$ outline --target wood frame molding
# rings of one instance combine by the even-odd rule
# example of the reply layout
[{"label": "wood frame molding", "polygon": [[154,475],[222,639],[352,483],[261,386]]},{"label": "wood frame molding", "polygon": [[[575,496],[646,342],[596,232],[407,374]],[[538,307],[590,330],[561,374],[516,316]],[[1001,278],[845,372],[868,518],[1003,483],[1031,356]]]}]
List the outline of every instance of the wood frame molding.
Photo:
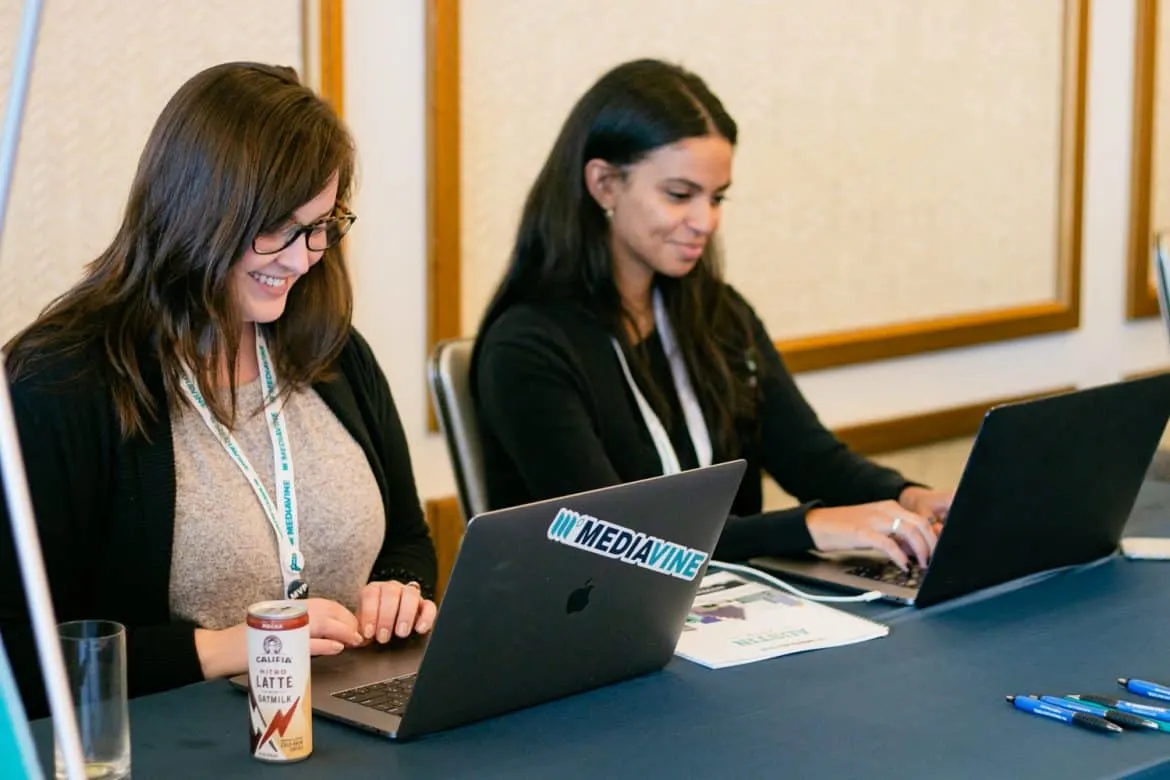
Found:
[{"label": "wood frame molding", "polygon": [[[460,178],[461,166],[460,58],[459,0],[427,0],[426,13],[427,41],[427,268],[427,352],[428,358],[438,342],[461,334],[461,234]],[[428,429],[433,432],[439,429],[429,391],[427,395]]]},{"label": "wood frame molding", "polygon": [[343,0],[319,0],[318,18],[319,74],[320,94],[333,108],[339,116],[344,116],[344,59],[343,55],[344,35],[343,27],[344,11]]},{"label": "wood frame molding", "polygon": [[1156,316],[1159,310],[1156,292],[1150,282],[1150,268],[1152,189],[1152,175],[1157,65],[1157,30],[1160,0],[1136,0],[1134,67],[1133,119],[1131,162],[1130,208],[1127,277],[1127,319],[1132,320]]},{"label": "wood frame molding", "polygon": [[315,87],[315,91],[330,105],[339,116],[344,116],[344,32],[343,27],[344,11],[343,0],[301,0],[300,26],[302,50],[301,75],[306,84]]},{"label": "wood frame molding", "polygon": [[427,333],[428,355],[438,341],[462,335],[460,242],[461,218],[460,194],[461,154],[460,41],[459,0],[427,0],[428,57],[427,110],[428,135],[427,164],[428,253],[427,264],[428,296]]},{"label": "wood frame molding", "polygon": [[1127,373],[1121,378],[1125,381],[1148,378],[1166,373],[1170,373],[1170,365],[1165,367],[1141,370]]},{"label": "wood frame molding", "polygon": [[436,552],[438,575],[435,591],[435,602],[440,603],[460,546],[465,527],[465,523],[456,496],[446,496],[441,498],[428,499],[425,503],[425,516]]},{"label": "wood frame molding", "polygon": [[[1088,0],[1065,0],[1059,195],[1057,257],[1058,287],[1056,300],[963,315],[953,315],[779,341],[777,345],[793,371],[807,371],[1075,329],[1080,319],[1081,240],[1088,32]],[[459,50],[459,0],[428,0],[429,60],[429,147],[428,352],[442,339],[462,336],[459,237],[459,149],[460,145]]]}]

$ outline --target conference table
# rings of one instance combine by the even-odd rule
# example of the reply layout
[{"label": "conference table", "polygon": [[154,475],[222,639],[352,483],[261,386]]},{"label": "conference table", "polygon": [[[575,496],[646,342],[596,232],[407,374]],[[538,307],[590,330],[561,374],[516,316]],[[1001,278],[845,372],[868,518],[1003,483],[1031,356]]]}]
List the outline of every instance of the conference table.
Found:
[{"label": "conference table", "polygon": [[[1170,564],[1113,558],[1033,578],[924,609],[871,604],[858,609],[892,627],[888,637],[856,645],[806,653],[713,671],[677,658],[659,672],[402,744],[319,718],[314,727],[315,754],[302,763],[273,767],[249,757],[246,698],[223,681],[202,683],[130,702],[134,778],[405,778],[589,778],[790,777],[805,778],[1170,777],[1170,733],[1144,732],[1104,735],[1017,712],[1004,701],[1007,694],[1086,692],[1127,696],[1115,681],[1119,675],[1170,682]],[[1126,534],[1170,536],[1170,483],[1146,482]],[[51,724],[45,719],[32,724],[45,767],[51,767]]]}]

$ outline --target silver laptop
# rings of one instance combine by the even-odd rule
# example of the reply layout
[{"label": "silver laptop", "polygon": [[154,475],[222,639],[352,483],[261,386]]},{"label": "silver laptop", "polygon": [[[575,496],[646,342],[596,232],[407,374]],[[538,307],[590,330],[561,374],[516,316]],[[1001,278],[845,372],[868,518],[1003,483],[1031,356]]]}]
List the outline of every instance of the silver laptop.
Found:
[{"label": "silver laptop", "polygon": [[912,567],[908,573],[870,552],[818,553],[799,558],[758,558],[751,563],[765,569],[851,589],[880,591],[886,599],[923,607],[1041,571],[1087,562],[1114,553],[1170,413],[1170,373],[995,407],[986,414],[963,473],[933,557],[925,571]]},{"label": "silver laptop", "polygon": [[[469,523],[429,641],[411,640],[398,644],[344,651],[339,655],[313,659],[310,697],[316,713],[397,739],[415,737],[547,701],[659,669],[670,660],[696,592],[744,474],[745,462],[736,461],[478,515]],[[231,678],[236,687],[247,688],[247,674]]]}]

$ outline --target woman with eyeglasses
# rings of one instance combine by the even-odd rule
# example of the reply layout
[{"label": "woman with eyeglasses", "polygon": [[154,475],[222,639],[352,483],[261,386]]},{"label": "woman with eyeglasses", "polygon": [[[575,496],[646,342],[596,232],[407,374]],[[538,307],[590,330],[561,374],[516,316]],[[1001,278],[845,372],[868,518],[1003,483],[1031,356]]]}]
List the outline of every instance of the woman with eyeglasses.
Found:
[{"label": "woman with eyeglasses", "polygon": [[[722,279],[716,236],[729,185],[738,126],[700,77],[664,61],[640,60],[621,64],[602,76],[575,104],[527,197],[508,269],[481,323],[472,362],[472,383],[482,432],[487,488],[494,509],[740,458],[749,466],[714,556],[727,560],[819,550],[875,548],[905,570],[913,560],[925,566],[937,540],[936,521],[947,513],[952,494],[923,487],[854,453],[823,426],[799,390],[764,327],[746,300]],[[797,508],[762,512],[762,472],[803,502]]]},{"label": "woman with eyeglasses", "polygon": [[[357,218],[347,210],[355,170],[353,142],[336,114],[287,68],[235,62],[206,69],[185,83],[164,108],[143,151],[119,231],[83,276],[5,347],[20,435],[57,619],[104,618],[126,625],[131,696],[242,672],[247,668],[244,620],[248,605],[268,599],[307,598],[313,654],[335,654],[351,647],[429,631],[434,619],[435,552],[420,508],[404,432],[385,378],[368,345],[351,326],[352,290],[340,243]],[[0,628],[32,717],[47,711],[10,532],[0,533]]]}]

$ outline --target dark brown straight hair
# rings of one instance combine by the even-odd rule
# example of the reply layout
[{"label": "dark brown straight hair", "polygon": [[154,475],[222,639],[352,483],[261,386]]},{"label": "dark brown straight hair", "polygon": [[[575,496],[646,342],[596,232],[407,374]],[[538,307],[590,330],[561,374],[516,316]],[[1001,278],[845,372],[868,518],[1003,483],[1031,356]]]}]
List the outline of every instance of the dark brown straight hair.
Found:
[{"label": "dark brown straight hair", "polygon": [[[623,322],[627,320],[615,282],[608,219],[586,188],[584,169],[588,160],[601,159],[618,168],[634,165],[659,148],[688,138],[719,135],[735,146],[738,130],[735,122],[700,77],[680,67],[652,58],[623,63],[605,74],[576,102],[525,202],[509,266],[480,324],[480,336],[510,307],[526,302],[561,301],[582,304],[597,316],[632,358],[631,364],[659,417],[669,426],[669,409],[660,388],[655,391],[643,350],[631,347]],[[746,310],[723,281],[718,243],[710,241],[695,269],[680,279],[660,277],[656,280],[718,453],[736,454],[755,426],[759,390],[743,374],[754,364],[752,327]],[[477,352],[472,361],[472,388],[476,387]]]},{"label": "dark brown straight hair", "polygon": [[[242,325],[235,307],[229,271],[251,245],[255,236],[284,226],[296,210],[320,194],[337,174],[339,203],[347,202],[353,181],[354,149],[350,134],[330,107],[300,82],[292,68],[241,62],[217,65],[201,72],[181,86],[158,117],[141,156],[120,227],[109,247],[88,265],[82,280],[50,304],[35,321],[4,347],[14,382],[61,355],[95,355],[82,374],[68,381],[104,381],[109,385],[123,436],[142,434],[164,404],[180,405],[183,364],[191,366],[213,415],[226,426],[234,424],[237,404],[234,372],[229,372],[231,393],[226,401],[214,389],[219,365],[235,366]],[[352,315],[352,290],[340,246],[332,247],[290,290],[284,314],[264,328],[285,393],[326,378],[349,334]],[[155,398],[142,374],[150,360],[160,363],[168,399]]]}]

